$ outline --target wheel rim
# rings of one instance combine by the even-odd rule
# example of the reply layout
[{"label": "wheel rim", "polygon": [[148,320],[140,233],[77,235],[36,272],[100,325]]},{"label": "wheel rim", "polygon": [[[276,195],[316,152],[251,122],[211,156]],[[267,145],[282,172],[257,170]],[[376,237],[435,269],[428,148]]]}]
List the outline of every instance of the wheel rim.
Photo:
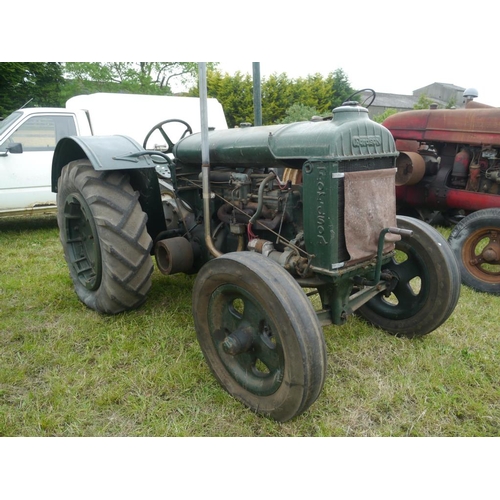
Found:
[{"label": "wheel rim", "polygon": [[474,232],[464,243],[462,249],[462,259],[465,269],[473,276],[482,281],[494,284],[500,284],[500,233],[497,228],[488,227]]},{"label": "wheel rim", "polygon": [[227,371],[243,388],[258,396],[267,396],[277,391],[283,379],[285,362],[283,350],[279,336],[272,333],[278,331],[277,325],[268,313],[250,293],[236,285],[228,284],[218,287],[211,296],[208,307],[209,331],[218,356]]},{"label": "wheel rim", "polygon": [[385,318],[393,320],[400,320],[410,318],[419,312],[426,304],[431,288],[431,282],[429,274],[424,261],[414,248],[402,242],[396,245],[396,251],[395,255],[392,259],[384,268],[384,272],[388,271],[394,276],[397,281],[396,285],[389,296],[379,295],[368,302],[369,307]]},{"label": "wheel rim", "polygon": [[89,290],[95,290],[99,288],[102,277],[101,255],[98,236],[91,212],[83,197],[76,193],[68,196],[65,201],[63,210],[64,222],[64,234],[68,250],[69,264],[77,278],[83,286]]}]

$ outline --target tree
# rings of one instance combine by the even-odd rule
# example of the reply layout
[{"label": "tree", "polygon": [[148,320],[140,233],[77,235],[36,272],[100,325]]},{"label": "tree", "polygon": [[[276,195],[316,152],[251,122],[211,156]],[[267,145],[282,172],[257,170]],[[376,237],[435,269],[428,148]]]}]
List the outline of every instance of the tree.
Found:
[{"label": "tree", "polygon": [[[225,113],[226,119],[230,128],[237,126],[241,123],[246,122],[253,123],[254,119],[253,94],[253,84],[252,79],[249,74],[243,75],[240,71],[231,77],[227,73],[223,75],[218,71],[207,71],[207,91],[209,96],[217,98],[222,105]],[[199,95],[197,86],[195,95]]]},{"label": "tree", "polygon": [[[63,93],[66,100],[74,95],[98,92],[119,92],[143,94],[150,94],[171,95],[173,91],[172,87],[174,83],[181,85],[195,82],[198,71],[198,63],[193,62],[68,62],[64,66],[65,75],[68,81]],[[207,67],[214,67],[216,63],[209,63]]]},{"label": "tree", "polygon": [[[273,74],[261,81],[262,109],[263,124],[279,123],[290,119],[291,113],[295,114],[299,109],[295,107],[290,110],[293,105],[299,105],[301,111],[310,108],[314,108],[312,115],[318,115],[323,116],[331,113],[332,109],[342,104],[353,91],[344,72],[340,69],[328,75],[325,79],[321,74],[310,75],[304,78],[290,79],[285,73],[279,74]],[[254,117],[253,96],[253,84],[251,75],[238,72],[234,75],[222,74],[217,70],[208,70],[207,75],[207,90],[209,97],[217,98],[224,108],[228,125],[232,128],[242,122],[253,122]],[[189,90],[189,95],[198,97],[199,91],[197,85]],[[301,118],[304,113],[298,113]]]},{"label": "tree", "polygon": [[0,64],[0,116],[5,117],[13,111],[27,104],[38,107],[43,106],[61,106],[60,90],[64,81],[62,75],[62,67],[61,63],[51,62],[4,62]]},{"label": "tree", "polygon": [[305,78],[299,78],[294,82],[296,101],[306,106],[312,107],[316,109],[316,114],[330,113],[332,109],[333,87],[333,82],[331,76],[331,74],[325,79],[321,74],[317,73],[313,75],[309,75]]},{"label": "tree", "polygon": [[414,105],[413,109],[418,110],[425,109],[429,109],[431,104],[435,101],[429,98],[426,94],[421,94],[416,104]]},{"label": "tree", "polygon": [[343,104],[347,99],[354,91],[350,84],[347,76],[343,69],[339,68],[329,75],[330,82],[332,80],[332,89],[333,93],[332,98],[332,109]]},{"label": "tree", "polygon": [[278,123],[292,123],[302,121],[306,121],[310,120],[314,116],[320,115],[319,114],[316,108],[297,103],[288,108],[285,114],[285,118]]},{"label": "tree", "polygon": [[447,103],[446,108],[447,109],[455,109],[457,106],[457,101],[455,97],[451,97]]},{"label": "tree", "polygon": [[392,108],[388,108],[382,113],[373,117],[372,120],[378,123],[381,123],[387,118],[398,112],[396,109]]},{"label": "tree", "polygon": [[295,103],[302,103],[302,99],[298,95],[298,90],[293,81],[289,79],[285,72],[281,74],[273,74],[261,82],[262,92],[262,107],[263,123],[271,124],[281,121],[286,115],[286,111]]}]

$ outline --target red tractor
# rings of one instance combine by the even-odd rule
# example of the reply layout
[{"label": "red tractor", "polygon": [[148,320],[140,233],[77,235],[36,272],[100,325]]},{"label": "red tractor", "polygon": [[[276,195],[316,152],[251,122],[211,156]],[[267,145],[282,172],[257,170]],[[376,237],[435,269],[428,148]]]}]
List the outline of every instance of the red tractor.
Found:
[{"label": "red tractor", "polygon": [[439,109],[417,110],[398,113],[387,118],[382,124],[393,134],[399,154],[397,161],[396,193],[398,213],[419,218],[432,223],[448,223],[455,224],[448,241],[458,261],[461,272],[462,282],[473,289],[494,294],[500,294],[500,109],[469,100],[464,109]]}]

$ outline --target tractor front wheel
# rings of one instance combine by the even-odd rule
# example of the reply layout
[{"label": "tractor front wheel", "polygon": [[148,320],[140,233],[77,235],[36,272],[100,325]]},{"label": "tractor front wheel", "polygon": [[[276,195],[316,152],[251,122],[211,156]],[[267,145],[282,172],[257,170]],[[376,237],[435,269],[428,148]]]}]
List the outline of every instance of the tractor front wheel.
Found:
[{"label": "tractor front wheel", "polygon": [[389,296],[378,295],[359,308],[357,313],[371,323],[397,336],[416,337],[426,335],[440,326],[452,313],[458,301],[460,293],[460,275],[456,260],[446,241],[437,230],[422,221],[402,216],[397,216],[397,227],[413,231],[413,236],[404,236],[396,245],[395,257],[383,267],[383,271],[393,276],[397,283]]},{"label": "tractor front wheel", "polygon": [[212,260],[203,266],[196,279],[193,292],[193,314],[199,343],[208,364],[223,388],[254,411],[268,416],[279,421],[286,421],[305,411],[318,397],[323,386],[326,370],[326,348],[321,327],[311,303],[298,284],[279,264],[259,254],[247,252],[233,252]]},{"label": "tractor front wheel", "polygon": [[471,213],[460,221],[454,228],[449,237],[449,243],[458,261],[461,273],[462,283],[478,291],[494,294],[500,294],[500,209],[492,208]]},{"label": "tractor front wheel", "polygon": [[60,233],[60,238],[75,290],[80,300],[90,308],[102,313],[114,314],[137,307],[143,303],[150,288],[153,265],[150,255],[152,241],[146,229],[147,216],[142,210],[138,200],[138,193],[132,189],[127,175],[116,171],[96,171],[88,160],[76,160],[63,167],[58,183],[57,205],[58,209],[57,217]]}]

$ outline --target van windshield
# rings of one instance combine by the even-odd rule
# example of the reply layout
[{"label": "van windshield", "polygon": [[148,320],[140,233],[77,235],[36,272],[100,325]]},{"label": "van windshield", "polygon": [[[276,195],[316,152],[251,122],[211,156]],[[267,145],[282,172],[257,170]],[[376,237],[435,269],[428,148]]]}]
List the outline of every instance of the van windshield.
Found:
[{"label": "van windshield", "polygon": [[10,125],[10,124],[17,120],[22,114],[21,112],[13,112],[3,120],[1,121],[0,122],[0,136]]}]

